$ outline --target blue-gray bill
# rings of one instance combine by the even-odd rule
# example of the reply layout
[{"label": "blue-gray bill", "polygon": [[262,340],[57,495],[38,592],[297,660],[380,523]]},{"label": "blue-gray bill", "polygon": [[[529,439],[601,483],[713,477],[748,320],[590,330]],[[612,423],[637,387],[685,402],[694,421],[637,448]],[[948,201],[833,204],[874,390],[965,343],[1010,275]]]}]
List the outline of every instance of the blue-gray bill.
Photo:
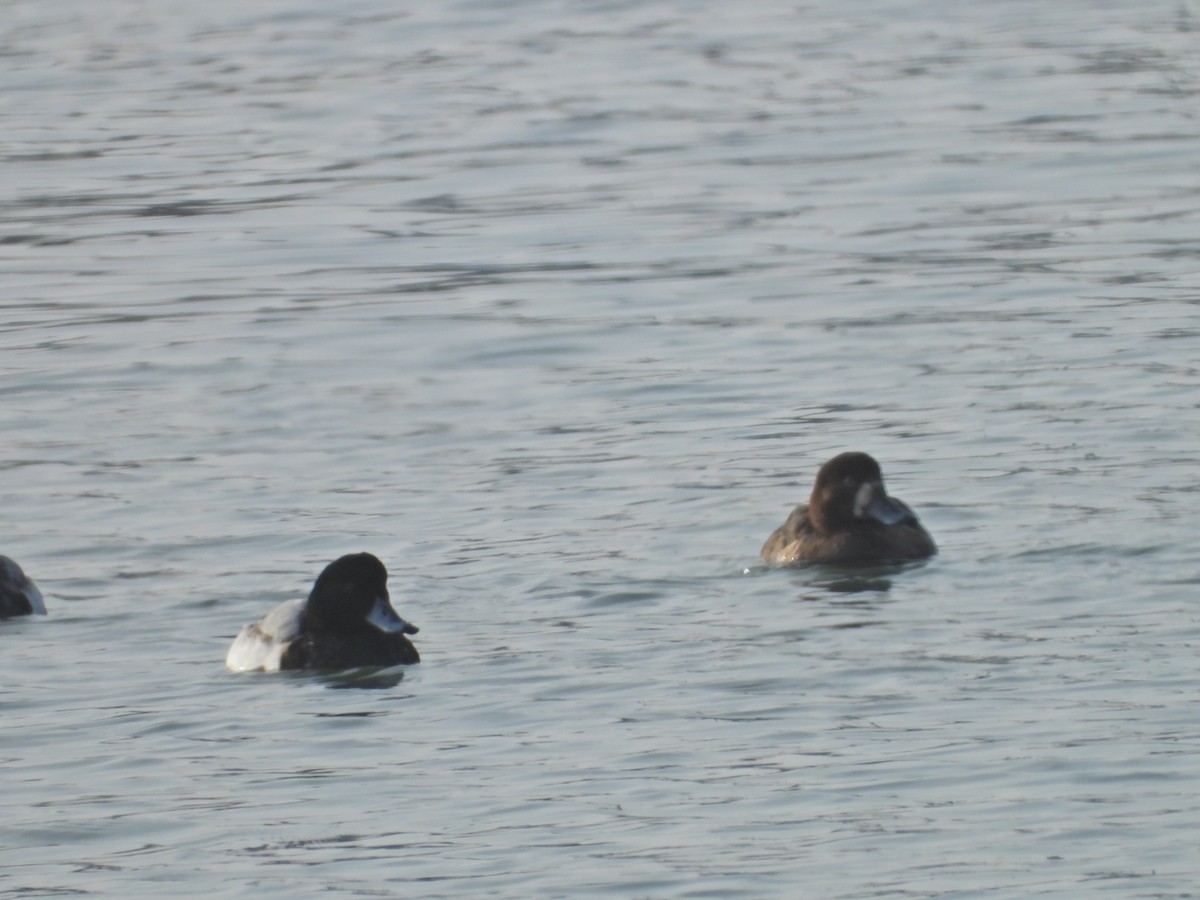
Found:
[{"label": "blue-gray bill", "polygon": [[875,520],[885,525],[893,525],[912,518],[912,514],[906,505],[885,495],[877,495],[865,509],[866,514]]}]

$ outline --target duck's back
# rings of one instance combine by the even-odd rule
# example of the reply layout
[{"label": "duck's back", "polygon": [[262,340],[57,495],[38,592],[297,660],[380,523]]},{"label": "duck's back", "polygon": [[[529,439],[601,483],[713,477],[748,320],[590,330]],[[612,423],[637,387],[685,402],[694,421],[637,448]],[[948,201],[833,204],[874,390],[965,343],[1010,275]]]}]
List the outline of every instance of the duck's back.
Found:
[{"label": "duck's back", "polygon": [[760,558],[765,564],[785,564],[804,557],[799,555],[807,538],[815,532],[807,517],[807,505],[801,504],[794,509],[785,522],[772,532],[764,544],[760,552]]},{"label": "duck's back", "polygon": [[295,599],[277,606],[256,623],[247,625],[240,631],[227,653],[226,664],[231,671],[244,672],[260,670],[271,672],[280,670],[283,656],[291,643],[301,635],[303,624],[304,600]]}]

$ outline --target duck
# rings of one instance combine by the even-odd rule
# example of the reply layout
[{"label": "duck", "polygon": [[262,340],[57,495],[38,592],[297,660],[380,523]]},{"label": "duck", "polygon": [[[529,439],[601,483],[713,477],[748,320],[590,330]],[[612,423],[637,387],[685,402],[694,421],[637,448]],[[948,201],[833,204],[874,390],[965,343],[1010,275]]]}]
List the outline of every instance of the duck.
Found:
[{"label": "duck", "polygon": [[0,555],[0,619],[33,614],[46,615],[46,610],[43,597],[39,589],[16,562],[7,556]]},{"label": "duck", "polygon": [[938,552],[935,542],[909,506],[886,493],[880,466],[872,456],[864,452],[848,451],[835,456],[820,466],[808,503],[797,506],[782,525],[771,534],[762,547],[760,558],[766,564],[789,565],[807,562],[859,566],[932,557]]},{"label": "duck", "polygon": [[280,604],[256,622],[243,627],[230,646],[225,662],[232,672],[298,670],[334,671],[362,667],[383,667],[420,662],[419,652],[406,635],[418,634],[418,627],[400,617],[392,606],[387,588],[387,569],[377,557],[366,552],[345,555],[328,564],[318,576],[307,599],[293,599]]}]

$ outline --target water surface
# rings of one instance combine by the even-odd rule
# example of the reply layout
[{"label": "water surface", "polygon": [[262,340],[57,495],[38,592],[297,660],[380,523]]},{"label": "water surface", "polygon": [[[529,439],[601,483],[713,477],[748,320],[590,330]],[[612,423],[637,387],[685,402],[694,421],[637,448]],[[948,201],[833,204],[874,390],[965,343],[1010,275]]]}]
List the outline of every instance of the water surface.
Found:
[{"label": "water surface", "polygon": [[[405,10],[383,2],[8,3],[1,38],[0,326],[0,546],[40,583],[51,615],[0,627],[3,712],[0,892],[7,895],[418,896],[1185,896],[1194,891],[1200,781],[1195,693],[1200,317],[1196,13],[1191,3],[959,4],[445,3]],[[420,625],[421,666],[372,678],[230,676],[220,662],[238,627],[307,587],[328,560],[364,549],[387,562],[396,608]],[[892,491],[918,510],[943,552],[926,565],[860,572],[762,569],[756,553],[828,456],[847,448],[876,454]]]}]

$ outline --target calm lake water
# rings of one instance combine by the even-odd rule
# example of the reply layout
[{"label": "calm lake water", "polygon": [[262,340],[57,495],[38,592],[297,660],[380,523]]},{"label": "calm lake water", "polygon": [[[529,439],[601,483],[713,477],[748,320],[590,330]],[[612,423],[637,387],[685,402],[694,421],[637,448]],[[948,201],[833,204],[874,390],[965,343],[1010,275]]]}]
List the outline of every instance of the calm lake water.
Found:
[{"label": "calm lake water", "polygon": [[[0,428],[0,544],[42,587],[48,617],[0,623],[0,893],[5,896],[832,897],[1195,896],[1200,879],[1200,735],[1196,674],[1200,629],[1200,5],[1184,2],[922,3],[505,2],[12,0],[0,26]],[[231,676],[221,662],[238,627],[308,587],[328,560],[365,549],[386,561],[397,610],[420,625],[421,666],[373,677]],[[919,511],[942,551],[927,565],[859,572],[760,568],[756,552],[830,455],[848,448],[876,454],[892,491]]]}]

